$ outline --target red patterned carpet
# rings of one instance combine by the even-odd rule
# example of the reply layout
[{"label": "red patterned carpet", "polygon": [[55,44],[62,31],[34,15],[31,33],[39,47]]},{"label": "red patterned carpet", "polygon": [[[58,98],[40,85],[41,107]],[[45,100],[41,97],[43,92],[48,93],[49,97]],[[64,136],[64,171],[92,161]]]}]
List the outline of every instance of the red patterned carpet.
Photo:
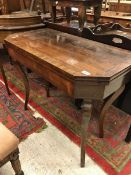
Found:
[{"label": "red patterned carpet", "polygon": [[[131,122],[131,117],[125,113],[112,106],[106,114],[107,116],[104,125],[104,139],[100,139],[98,136],[98,117],[94,115],[91,120],[89,124],[87,140],[87,146],[86,151],[89,156],[110,175],[127,175],[131,174],[131,144],[128,144],[123,141],[127,133],[129,126]],[[48,99],[46,96],[46,92],[44,87],[45,85],[43,80],[32,73],[27,76],[29,76],[31,90],[30,97],[30,105],[31,105],[57,127],[64,133],[73,141],[79,145],[80,144],[80,140],[79,136],[80,132],[81,114],[81,111],[76,109],[74,104],[74,100],[68,97],[62,92],[55,88],[50,88],[50,96]],[[20,75],[17,73],[15,68],[9,64],[5,64],[6,75],[8,76],[9,84],[10,88],[12,89],[24,99],[24,95],[23,93],[24,89],[22,81]],[[98,106],[94,109],[98,111]]]},{"label": "red patterned carpet", "polygon": [[1,122],[15,134],[20,140],[24,139],[34,132],[47,127],[46,124],[43,119],[39,118],[36,119],[33,115],[33,113],[31,110],[25,111],[23,109],[23,104],[18,98],[15,94],[12,93],[10,96],[8,95],[2,82],[0,80],[0,122]]}]

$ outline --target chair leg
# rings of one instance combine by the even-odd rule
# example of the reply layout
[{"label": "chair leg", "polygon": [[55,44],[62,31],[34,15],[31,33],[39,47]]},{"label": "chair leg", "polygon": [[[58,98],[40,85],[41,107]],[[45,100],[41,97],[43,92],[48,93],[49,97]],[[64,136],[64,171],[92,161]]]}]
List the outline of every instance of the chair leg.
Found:
[{"label": "chair leg", "polygon": [[13,168],[15,172],[15,175],[24,175],[24,172],[22,171],[20,162],[19,157],[19,151],[18,148],[15,152],[10,155],[10,161]]}]

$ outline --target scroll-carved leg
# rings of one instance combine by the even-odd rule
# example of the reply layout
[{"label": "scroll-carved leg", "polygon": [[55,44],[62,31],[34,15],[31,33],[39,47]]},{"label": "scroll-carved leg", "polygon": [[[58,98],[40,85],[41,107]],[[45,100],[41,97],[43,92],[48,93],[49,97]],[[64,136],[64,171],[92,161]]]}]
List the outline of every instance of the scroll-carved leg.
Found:
[{"label": "scroll-carved leg", "polygon": [[6,88],[8,95],[10,95],[11,94],[9,89],[7,81],[4,70],[1,60],[0,62],[0,67],[2,75]]},{"label": "scroll-carved leg", "polygon": [[99,137],[102,138],[103,138],[104,135],[103,130],[103,125],[105,117],[105,113],[111,105],[119,96],[124,90],[125,88],[125,84],[124,86],[120,87],[115,93],[104,102],[100,113],[99,126]]},{"label": "scroll-carved leg", "polygon": [[19,157],[19,152],[17,149],[12,155],[11,153],[10,160],[11,164],[15,172],[15,175],[24,175],[23,171],[22,171],[20,162]]},{"label": "scroll-carved leg", "polygon": [[85,148],[86,144],[87,128],[88,124],[91,117],[92,107],[92,105],[90,101],[84,100],[82,106],[81,105],[83,117],[82,119],[81,130],[81,167],[84,167],[85,165]]},{"label": "scroll-carved leg", "polygon": [[29,98],[29,94],[30,90],[29,83],[28,79],[20,63],[19,62],[15,62],[18,70],[20,73],[23,79],[25,88],[25,96],[26,96],[25,100],[24,109],[27,110],[28,108],[27,107]]}]

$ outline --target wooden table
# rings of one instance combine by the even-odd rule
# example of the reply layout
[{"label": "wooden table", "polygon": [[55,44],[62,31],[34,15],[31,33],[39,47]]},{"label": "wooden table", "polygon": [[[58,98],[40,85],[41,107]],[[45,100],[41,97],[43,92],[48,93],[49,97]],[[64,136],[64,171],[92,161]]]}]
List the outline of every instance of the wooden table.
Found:
[{"label": "wooden table", "polygon": [[5,44],[11,57],[16,63],[23,76],[25,85],[26,93],[26,97],[25,108],[27,108],[27,104],[29,95],[29,86],[28,81],[23,72],[21,65],[22,64],[28,67],[40,75],[45,79],[60,89],[64,90],[68,95],[76,99],[83,99],[83,103],[81,107],[82,108],[83,118],[81,126],[81,167],[85,167],[85,140],[87,132],[86,132],[88,123],[92,114],[93,106],[93,101],[97,100],[101,102],[101,110],[99,114],[100,118],[100,136],[103,137],[103,124],[105,115],[104,114],[105,112],[115,99],[123,92],[125,84],[131,79],[131,53],[128,51],[99,43],[93,41],[68,34],[55,30],[48,28],[44,28],[38,30],[16,34],[8,36],[5,40]]},{"label": "wooden table", "polygon": [[94,22],[95,26],[97,24],[101,14],[102,0],[49,0],[50,4],[50,10],[52,17],[52,21],[55,22],[56,18],[56,1],[57,1],[59,6],[64,7],[66,7],[66,10],[67,22],[70,22],[71,12],[71,7],[76,7],[80,10],[78,10],[79,28],[82,29],[84,25],[84,24],[87,20],[86,19],[86,8],[92,6],[94,7]]},{"label": "wooden table", "polygon": [[131,2],[129,1],[123,1],[121,0],[119,4],[119,7],[118,5],[118,1],[113,1],[115,2],[111,1],[113,2],[109,2],[109,10],[112,11],[120,12],[131,13]]},{"label": "wooden table", "polygon": [[[114,23],[118,23],[124,26],[125,27],[131,28],[131,13],[130,15],[127,13],[123,13],[121,12],[117,13],[113,11],[102,11],[101,14],[101,16],[99,20],[99,23],[104,23],[102,24],[107,23],[113,22]],[[89,22],[92,22],[94,17],[93,14],[89,13],[87,13],[87,18]]]},{"label": "wooden table", "polygon": [[4,40],[8,35],[13,33],[25,31],[32,30],[40,28],[41,28],[45,25],[41,22],[41,18],[37,13],[33,12],[29,13],[29,12],[20,11],[20,12],[4,15],[0,15],[0,43],[3,43]]}]

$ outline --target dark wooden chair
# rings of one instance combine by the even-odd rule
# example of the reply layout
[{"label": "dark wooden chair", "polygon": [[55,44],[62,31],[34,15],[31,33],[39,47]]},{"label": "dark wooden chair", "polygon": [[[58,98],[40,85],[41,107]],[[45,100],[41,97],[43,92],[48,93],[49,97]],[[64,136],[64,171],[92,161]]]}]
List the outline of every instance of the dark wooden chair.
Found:
[{"label": "dark wooden chair", "polygon": [[24,175],[23,171],[21,170],[21,166],[19,158],[19,151],[18,149],[19,139],[10,131],[1,123],[0,124],[0,167],[9,161],[10,161],[13,168],[15,172],[15,175]]}]

